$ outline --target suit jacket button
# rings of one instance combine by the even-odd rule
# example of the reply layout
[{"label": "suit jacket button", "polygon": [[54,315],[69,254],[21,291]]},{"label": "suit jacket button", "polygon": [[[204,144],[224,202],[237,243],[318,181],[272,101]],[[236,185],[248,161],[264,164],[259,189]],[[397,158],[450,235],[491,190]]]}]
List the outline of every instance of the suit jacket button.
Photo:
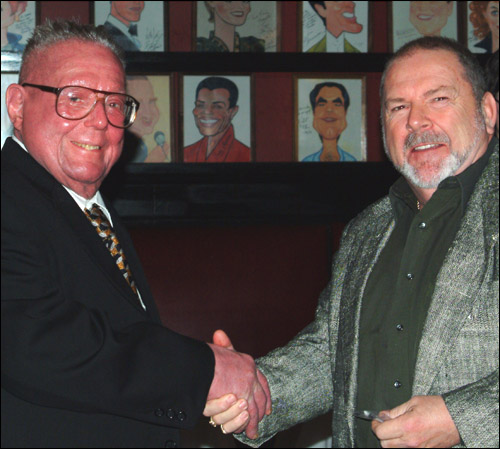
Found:
[{"label": "suit jacket button", "polygon": [[159,408],[157,408],[154,413],[158,417],[160,417],[164,416],[165,412],[163,409]]},{"label": "suit jacket button", "polygon": [[178,420],[182,422],[183,421],[185,421],[187,417],[185,413],[183,411],[179,411],[177,416]]},{"label": "suit jacket button", "polygon": [[173,419],[175,418],[176,414],[174,410],[172,409],[168,409],[167,413],[167,417],[172,420]]},{"label": "suit jacket button", "polygon": [[177,443],[175,441],[171,440],[167,440],[165,443],[165,448],[175,448],[177,447]]}]

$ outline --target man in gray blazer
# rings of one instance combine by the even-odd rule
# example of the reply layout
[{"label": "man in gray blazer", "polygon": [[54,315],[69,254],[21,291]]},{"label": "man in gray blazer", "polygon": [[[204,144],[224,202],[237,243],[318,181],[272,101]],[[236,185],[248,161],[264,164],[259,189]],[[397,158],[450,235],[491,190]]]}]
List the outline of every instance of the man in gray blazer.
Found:
[{"label": "man in gray blazer", "polygon": [[[425,37],[407,44],[397,52],[387,65],[381,81],[382,120],[386,152],[402,176],[391,188],[388,196],[369,207],[347,225],[333,263],[331,281],[320,297],[315,320],[284,347],[276,349],[258,361],[258,366],[269,380],[274,412],[260,423],[258,439],[240,438],[254,446],[261,444],[278,432],[332,410],[333,447],[494,447],[499,446],[499,353],[498,140],[493,134],[497,111],[494,98],[486,89],[483,73],[475,58],[457,42],[438,37]],[[243,431],[247,418],[233,407],[224,412],[220,400],[208,402],[205,412],[217,424],[224,424],[224,432]],[[370,421],[356,418],[356,411],[374,410],[381,419]],[[215,338],[219,344],[230,346],[230,340],[220,332]]]}]

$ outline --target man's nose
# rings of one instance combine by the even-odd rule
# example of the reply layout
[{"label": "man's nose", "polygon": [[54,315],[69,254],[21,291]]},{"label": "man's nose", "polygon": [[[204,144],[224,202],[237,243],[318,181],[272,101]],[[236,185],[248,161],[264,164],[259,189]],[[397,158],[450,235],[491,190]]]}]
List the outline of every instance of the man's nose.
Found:
[{"label": "man's nose", "polygon": [[108,125],[108,121],[105,109],[105,97],[97,98],[96,102],[88,115],[85,119],[86,126],[91,126],[95,127],[99,129],[105,129]]},{"label": "man's nose", "polygon": [[426,105],[411,104],[406,126],[408,130],[412,132],[417,131],[431,127],[432,123],[428,115]]}]

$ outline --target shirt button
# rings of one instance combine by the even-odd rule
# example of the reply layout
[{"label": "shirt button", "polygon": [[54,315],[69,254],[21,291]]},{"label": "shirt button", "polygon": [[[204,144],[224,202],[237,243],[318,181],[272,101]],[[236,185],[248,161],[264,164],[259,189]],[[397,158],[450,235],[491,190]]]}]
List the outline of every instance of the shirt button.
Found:
[{"label": "shirt button", "polygon": [[406,276],[408,280],[413,280],[414,276],[412,273],[408,273]]},{"label": "shirt button", "polygon": [[394,385],[395,388],[398,389],[402,386],[402,383],[398,380],[396,380],[393,385]]},{"label": "shirt button", "polygon": [[396,327],[397,331],[403,331],[404,328],[402,324],[397,324]]},{"label": "shirt button", "polygon": [[425,222],[421,222],[418,226],[418,228],[424,230],[422,229],[426,229],[427,226]]}]

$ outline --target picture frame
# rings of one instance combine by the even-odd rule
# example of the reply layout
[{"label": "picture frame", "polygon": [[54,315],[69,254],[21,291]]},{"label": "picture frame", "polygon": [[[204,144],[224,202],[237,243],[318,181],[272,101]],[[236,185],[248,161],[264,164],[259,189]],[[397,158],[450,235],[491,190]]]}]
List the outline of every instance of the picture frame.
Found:
[{"label": "picture frame", "polygon": [[499,6],[498,2],[466,1],[467,6],[464,21],[466,25],[467,34],[466,39],[468,49],[473,53],[486,54],[492,54],[499,48],[498,19]]},{"label": "picture frame", "polygon": [[127,93],[135,98],[140,104],[135,121],[131,127],[125,130],[123,157],[127,163],[168,163],[176,161],[175,136],[173,121],[173,107],[172,88],[173,78],[172,74],[131,74],[126,75],[126,87]]},{"label": "picture frame", "polygon": [[[240,74],[236,75],[228,74],[183,74],[180,78],[180,89],[181,97],[179,103],[181,110],[182,123],[180,125],[180,160],[186,162],[254,162],[254,125],[253,74]],[[231,94],[229,90],[236,90],[237,100],[235,105],[231,107]],[[212,136],[216,136],[216,148],[208,148],[213,143]],[[197,88],[200,89],[197,97]]]},{"label": "picture frame", "polygon": [[31,36],[35,27],[39,21],[39,7],[38,2],[31,1],[25,2],[6,2],[2,3],[2,17],[1,68],[2,71],[15,71],[19,70],[23,51],[27,41]]},{"label": "picture frame", "polygon": [[168,2],[144,1],[144,7],[128,4],[131,2],[117,2],[93,1],[90,7],[91,22],[95,25],[104,25],[105,29],[123,50],[135,52],[161,52],[168,51]]},{"label": "picture frame", "polygon": [[[294,160],[298,162],[325,162],[329,161],[348,162],[359,162],[367,160],[366,143],[366,79],[364,75],[355,75],[335,73],[325,74],[297,74],[293,75],[294,93]],[[313,108],[311,101],[315,101],[315,108]],[[347,106],[347,95],[350,102]]]},{"label": "picture frame", "polygon": [[[192,50],[200,52],[278,52],[281,48],[281,2],[275,1],[229,2],[222,2],[221,8],[210,8],[209,2],[195,1],[193,8],[193,34]],[[221,36],[234,35],[234,42],[227,42]],[[218,32],[215,31],[215,22],[217,22]]]},{"label": "picture frame", "polygon": [[426,35],[433,35],[446,37],[459,40],[459,20],[460,15],[458,12],[459,6],[457,1],[422,2],[410,1],[394,1],[388,2],[389,48],[390,52],[395,52],[405,44],[410,41]]},{"label": "picture frame", "polygon": [[6,91],[9,85],[18,82],[19,74],[18,72],[2,72],[1,75],[1,144],[0,148],[2,148],[4,144],[7,137],[13,135],[13,126],[10,120],[7,112],[6,101]]},{"label": "picture frame", "polygon": [[[331,3],[302,1],[298,3],[298,45],[299,51],[307,53],[319,53],[323,52],[334,53],[365,53],[370,52],[372,47],[371,30],[371,2],[365,1],[343,2],[342,6],[332,6]],[[347,19],[345,14],[349,15]]]}]

